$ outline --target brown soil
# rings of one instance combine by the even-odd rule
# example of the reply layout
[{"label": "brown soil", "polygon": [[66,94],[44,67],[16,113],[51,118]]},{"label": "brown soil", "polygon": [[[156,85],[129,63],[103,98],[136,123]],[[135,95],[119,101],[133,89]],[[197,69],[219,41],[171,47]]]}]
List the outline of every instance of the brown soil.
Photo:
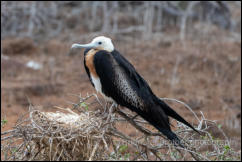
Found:
[{"label": "brown soil", "polygon": [[[212,120],[217,120],[222,126],[230,138],[240,138],[241,116],[241,44],[239,43],[216,41],[209,42],[205,40],[190,41],[186,41],[185,44],[178,41],[153,41],[149,42],[141,41],[119,41],[114,38],[113,42],[118,50],[132,63],[137,70],[150,85],[155,94],[160,97],[167,98],[174,98],[182,101],[186,103],[201,117],[201,110],[206,118]],[[28,111],[29,102],[38,107],[38,109],[46,111],[56,111],[52,106],[71,107],[69,101],[77,103],[79,98],[70,94],[80,95],[80,93],[84,96],[95,92],[89,81],[83,65],[83,51],[75,51],[76,55],[68,56],[72,42],[62,42],[58,40],[52,40],[38,45],[29,39],[20,39],[9,38],[2,41],[3,55],[10,57],[7,59],[2,57],[1,62],[1,119],[6,118],[8,122],[2,129],[2,131],[9,129],[13,126],[20,115]],[[174,109],[186,119],[191,122],[195,122],[194,115],[183,106],[176,103],[168,102]],[[43,65],[42,70],[36,70],[26,67],[25,64],[31,60],[35,61]],[[135,133],[134,128],[120,127],[121,131],[126,132],[131,135]],[[235,126],[234,122],[240,123]]]}]

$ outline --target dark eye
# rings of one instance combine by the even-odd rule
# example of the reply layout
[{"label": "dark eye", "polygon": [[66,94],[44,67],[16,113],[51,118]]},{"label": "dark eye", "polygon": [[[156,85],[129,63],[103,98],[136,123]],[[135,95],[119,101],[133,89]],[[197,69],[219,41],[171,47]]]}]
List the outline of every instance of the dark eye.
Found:
[{"label": "dark eye", "polygon": [[103,42],[98,42],[99,45],[103,44],[101,43]]}]

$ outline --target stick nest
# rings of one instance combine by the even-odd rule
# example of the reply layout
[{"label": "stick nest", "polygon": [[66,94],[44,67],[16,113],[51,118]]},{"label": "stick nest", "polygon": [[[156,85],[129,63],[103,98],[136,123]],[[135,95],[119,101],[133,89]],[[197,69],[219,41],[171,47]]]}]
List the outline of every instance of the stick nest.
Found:
[{"label": "stick nest", "polygon": [[[209,131],[211,129],[221,131],[225,141],[230,141],[221,129],[217,126],[215,122],[205,119],[202,113],[201,119],[190,109],[199,123],[196,128],[202,135],[197,134],[189,128],[178,122],[176,131],[174,131],[181,139],[186,147],[182,148],[169,143],[160,132],[154,131],[146,121],[129,111],[123,111],[124,109],[115,108],[113,105],[104,107],[95,94],[82,98],[81,96],[79,104],[74,104],[73,109],[56,107],[63,111],[49,112],[42,112],[30,106],[29,112],[20,117],[13,129],[1,133],[1,142],[2,140],[1,153],[2,159],[7,160],[54,160],[58,161],[77,160],[168,160],[224,160],[232,157],[232,160],[238,160],[241,158],[240,154],[232,149],[230,143],[219,145]],[[101,113],[98,111],[88,111],[87,106],[93,105],[88,100],[94,96],[96,97],[95,101],[101,109],[109,110]],[[120,131],[120,128],[126,125],[137,132],[131,136]],[[193,143],[199,140],[211,143],[209,146],[198,143]]]},{"label": "stick nest", "polygon": [[[95,145],[100,138],[105,138],[108,142],[108,138],[106,135],[102,135],[101,128],[102,123],[102,119],[91,112],[84,113],[78,114],[74,113],[70,113],[56,112],[57,113],[49,112],[41,112],[37,110],[30,113],[31,123],[32,127],[26,126],[34,133],[32,136],[33,147],[37,148],[36,151],[44,155],[46,160],[54,159],[59,160],[88,160],[90,157]],[[97,156],[99,160],[103,150],[103,143],[96,149],[94,160]],[[39,159],[43,159],[42,157]]]},{"label": "stick nest", "polygon": [[[13,133],[12,131],[13,136],[21,137],[24,141],[21,140],[23,146],[27,144],[27,149],[23,150],[20,147],[17,151],[17,156],[15,153],[14,159],[25,160],[87,160],[91,157],[93,160],[98,159],[98,160],[102,159],[103,152],[104,148],[104,144],[99,139],[105,140],[106,144],[110,141],[108,136],[102,133],[102,128],[103,122],[102,118],[98,117],[94,112],[87,112],[78,114],[68,109],[70,113],[56,112],[43,112],[35,110],[29,112],[29,118],[24,121],[29,123],[27,124],[23,122],[17,125]],[[98,142],[100,144],[95,148],[95,144]],[[94,148],[96,153],[93,153]]]}]

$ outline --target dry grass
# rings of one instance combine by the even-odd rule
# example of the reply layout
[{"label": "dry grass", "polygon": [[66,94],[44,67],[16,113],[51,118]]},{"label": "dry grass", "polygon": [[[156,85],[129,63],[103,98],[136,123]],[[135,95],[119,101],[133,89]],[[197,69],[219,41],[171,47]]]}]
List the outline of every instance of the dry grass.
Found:
[{"label": "dry grass", "polygon": [[[139,117],[135,117],[129,112],[125,112],[111,105],[108,112],[92,111],[88,110],[92,103],[88,103],[90,98],[96,97],[96,101],[103,110],[105,107],[99,100],[95,94],[83,98],[80,97],[80,103],[74,105],[72,109],[55,107],[62,111],[50,112],[42,112],[31,106],[28,113],[20,117],[17,123],[13,129],[1,133],[2,147],[1,145],[2,160],[241,160],[240,152],[235,152],[231,146],[231,140],[226,136],[221,128],[213,121],[208,120],[202,115],[200,120],[193,111],[193,113],[199,124],[197,128],[202,135],[199,135],[181,123],[177,123],[178,128],[175,132],[183,141],[185,148],[175,146],[166,140],[161,133],[154,132],[150,125],[145,121]],[[137,129],[138,133],[134,136],[129,136],[119,131],[116,127],[117,123],[126,122]],[[211,128],[220,132],[222,138],[218,139],[214,138],[209,130]],[[191,111],[188,105],[176,100],[170,99],[183,104]]]}]

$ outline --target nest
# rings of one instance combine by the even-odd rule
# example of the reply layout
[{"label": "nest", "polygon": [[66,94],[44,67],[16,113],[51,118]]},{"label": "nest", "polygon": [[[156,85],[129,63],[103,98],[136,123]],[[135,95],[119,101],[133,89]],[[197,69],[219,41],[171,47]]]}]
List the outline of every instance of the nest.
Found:
[{"label": "nest", "polygon": [[[75,112],[68,108],[64,109],[59,107],[66,112],[42,112],[31,107],[28,113],[20,117],[16,125],[10,130],[1,133],[1,139],[2,143],[1,150],[3,160],[26,160],[30,161],[35,160],[67,161],[72,160],[158,160],[212,160],[211,159],[221,160],[225,157],[234,157],[235,160],[240,159],[239,153],[230,148],[230,143],[223,145],[219,145],[214,139],[212,135],[208,132],[209,128],[221,130],[226,140],[227,138],[220,128],[217,127],[215,123],[204,118],[199,119],[193,111],[199,122],[198,129],[204,136],[199,136],[184,125],[180,123],[177,124],[178,129],[174,132],[184,141],[185,148],[176,147],[172,144],[168,143],[161,133],[153,131],[148,123],[135,115],[129,112],[121,110],[112,106],[108,107],[109,112],[105,112],[83,110],[82,106],[91,105],[86,99],[96,95],[92,95],[85,98],[80,98],[80,103],[74,105],[73,109],[77,108]],[[120,127],[116,127],[122,123],[132,126],[134,130],[138,130],[137,134],[130,136],[119,131]],[[196,140],[205,140],[211,144],[210,147],[195,144]],[[100,103],[100,108],[104,108]],[[99,104],[99,100],[96,98]],[[223,154],[223,157],[219,155]]]},{"label": "nest", "polygon": [[[36,151],[41,152],[46,155],[46,160],[83,160],[88,160],[91,156],[94,149],[95,145],[99,140],[103,138],[108,139],[107,135],[102,135],[100,129],[102,125],[102,118],[98,117],[93,113],[86,113],[76,114],[76,113],[48,112],[34,111],[30,113],[30,119],[31,117],[33,127],[32,128],[35,133],[32,137]],[[104,149],[104,145],[102,144],[96,149],[94,159],[102,159],[101,156]],[[41,136],[37,135],[41,133]]]},{"label": "nest", "polygon": [[[24,142],[27,147],[23,153],[21,150],[15,158],[21,160],[90,160],[88,159],[97,160],[103,160],[103,151],[109,144],[109,136],[103,133],[103,119],[99,116],[98,116],[93,112],[86,112],[78,114],[68,109],[70,113],[56,112],[42,112],[38,110],[34,110],[29,113],[29,123],[24,125],[20,124],[14,134],[16,134],[21,137],[24,138]],[[98,142],[98,147],[96,146]]]}]

